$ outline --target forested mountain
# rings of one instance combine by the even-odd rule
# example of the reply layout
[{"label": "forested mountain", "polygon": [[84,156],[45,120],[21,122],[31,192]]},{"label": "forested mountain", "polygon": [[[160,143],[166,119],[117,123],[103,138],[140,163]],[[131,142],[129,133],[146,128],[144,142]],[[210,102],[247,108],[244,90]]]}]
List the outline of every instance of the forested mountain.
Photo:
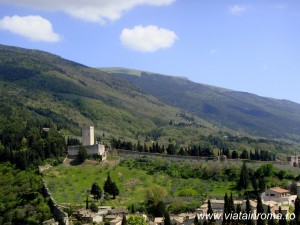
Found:
[{"label": "forested mountain", "polygon": [[[62,58],[45,52],[5,46],[0,46],[0,92],[1,108],[0,121],[6,121],[7,117],[16,111],[21,110],[27,115],[46,118],[53,123],[65,134],[75,134],[80,135],[80,128],[85,124],[95,126],[99,134],[105,133],[132,139],[148,136],[156,132],[158,128],[166,128],[171,131],[173,129],[168,127],[170,120],[174,119],[178,123],[190,125],[190,120],[193,119],[194,127],[205,130],[206,134],[216,131],[213,126],[201,119],[185,113],[181,110],[168,105],[161,102],[154,97],[143,93],[135,86],[125,80],[111,76],[110,74],[69,61]],[[171,132],[163,136],[171,136],[181,135],[186,132],[184,127],[180,129],[179,134],[177,128],[174,135]],[[188,129],[193,129],[190,127],[184,126]]]},{"label": "forested mountain", "polygon": [[[97,139],[105,140],[107,144],[113,137],[121,142],[130,141],[134,144],[142,144],[148,143],[152,145],[152,141],[166,147],[170,144],[174,146],[175,154],[179,153],[180,147],[192,149],[194,145],[200,148],[209,147],[216,155],[217,150],[235,149],[241,154],[244,149],[255,151],[260,150],[290,154],[296,147],[283,142],[262,140],[267,137],[290,140],[299,140],[299,105],[289,102],[283,102],[228,90],[194,83],[185,78],[172,77],[161,75],[144,73],[139,77],[126,74],[126,71],[103,71],[76,63],[46,52],[25,49],[0,45],[0,140],[6,149],[10,141],[5,139],[7,130],[11,129],[11,133],[18,133],[13,140],[18,148],[10,147],[11,151],[20,149],[22,138],[28,139],[30,135],[30,124],[33,124],[35,129],[49,127],[57,129],[61,135],[80,135],[80,128],[84,125],[95,125]],[[37,135],[34,137],[39,143],[52,141]],[[139,75],[140,71],[132,70],[129,72]]]},{"label": "forested mountain", "polygon": [[152,95],[161,101],[165,103],[181,109],[196,115],[220,127],[227,127],[234,130],[257,136],[261,136],[269,138],[288,139],[296,141],[300,141],[300,105],[290,101],[267,98],[244,92],[240,92],[197,83],[191,81],[185,78],[168,76],[140,71],[120,68],[103,68],[102,70],[110,73],[116,77],[120,77],[129,81],[140,88],[144,93]]}]

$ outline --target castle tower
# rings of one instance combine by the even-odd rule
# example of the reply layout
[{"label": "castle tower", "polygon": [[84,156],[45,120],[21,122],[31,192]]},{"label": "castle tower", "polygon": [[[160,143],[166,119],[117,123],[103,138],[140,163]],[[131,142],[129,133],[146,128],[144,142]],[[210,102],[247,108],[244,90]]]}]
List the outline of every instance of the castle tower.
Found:
[{"label": "castle tower", "polygon": [[82,145],[85,146],[94,145],[94,127],[92,126],[87,126],[82,128]]}]

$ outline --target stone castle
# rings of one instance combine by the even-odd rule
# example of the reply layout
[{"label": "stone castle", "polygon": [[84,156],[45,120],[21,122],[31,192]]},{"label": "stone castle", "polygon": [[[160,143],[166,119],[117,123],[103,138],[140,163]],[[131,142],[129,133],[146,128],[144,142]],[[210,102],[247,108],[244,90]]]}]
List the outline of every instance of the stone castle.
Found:
[{"label": "stone castle", "polygon": [[[107,156],[107,153],[105,149],[105,146],[101,144],[95,143],[94,138],[94,127],[92,126],[82,127],[82,146],[84,146],[87,150],[88,155],[94,155],[101,156],[102,160],[106,160]],[[73,157],[78,155],[79,150],[80,146],[78,145],[76,146],[68,146],[68,156],[69,156]]]}]

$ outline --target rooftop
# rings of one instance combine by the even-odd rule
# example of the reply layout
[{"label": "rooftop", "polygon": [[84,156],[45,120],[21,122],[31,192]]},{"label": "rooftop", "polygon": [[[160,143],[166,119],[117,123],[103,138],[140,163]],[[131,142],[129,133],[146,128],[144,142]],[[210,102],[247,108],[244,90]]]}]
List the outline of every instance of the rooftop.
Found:
[{"label": "rooftop", "polygon": [[290,191],[285,189],[283,189],[279,187],[275,187],[268,189],[278,193],[290,193]]}]

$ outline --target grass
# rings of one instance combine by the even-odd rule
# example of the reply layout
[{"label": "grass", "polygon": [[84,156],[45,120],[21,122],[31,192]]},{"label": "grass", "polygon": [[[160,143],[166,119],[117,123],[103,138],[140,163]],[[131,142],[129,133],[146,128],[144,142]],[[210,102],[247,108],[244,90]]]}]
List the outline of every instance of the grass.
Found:
[{"label": "grass", "polygon": [[[83,165],[75,166],[70,166],[60,165],[44,172],[43,175],[44,179],[57,203],[61,204],[65,203],[69,203],[73,205],[78,204],[85,204],[87,190],[89,190],[94,182],[96,182],[102,187],[109,173],[113,181],[115,181],[120,190],[120,196],[115,200],[106,201],[105,203],[114,206],[118,205],[124,206],[128,206],[132,204],[142,202],[144,199],[146,189],[158,184],[158,182],[165,180],[169,181],[168,176],[160,175],[158,180],[156,177],[146,174],[146,171],[138,170],[131,170],[124,166],[93,165],[93,164],[84,163]],[[169,184],[164,187],[167,191]]]},{"label": "grass", "polygon": [[149,175],[146,171],[119,165],[115,163],[107,164],[99,164],[89,161],[77,166],[67,166],[62,164],[43,172],[43,177],[56,202],[59,204],[84,205],[86,198],[87,190],[89,190],[94,182],[97,182],[102,188],[107,176],[109,173],[113,181],[115,181],[120,191],[120,195],[115,199],[105,200],[102,204],[114,206],[126,206],[124,207],[144,202],[146,191],[156,186],[160,186],[168,193],[168,197],[175,198],[179,196],[184,197],[192,197],[201,196],[205,198],[207,196],[211,197],[224,196],[225,192],[236,194],[234,187],[234,182],[219,182],[203,180],[196,178],[194,179],[172,178],[163,173],[156,173],[153,175]]}]

